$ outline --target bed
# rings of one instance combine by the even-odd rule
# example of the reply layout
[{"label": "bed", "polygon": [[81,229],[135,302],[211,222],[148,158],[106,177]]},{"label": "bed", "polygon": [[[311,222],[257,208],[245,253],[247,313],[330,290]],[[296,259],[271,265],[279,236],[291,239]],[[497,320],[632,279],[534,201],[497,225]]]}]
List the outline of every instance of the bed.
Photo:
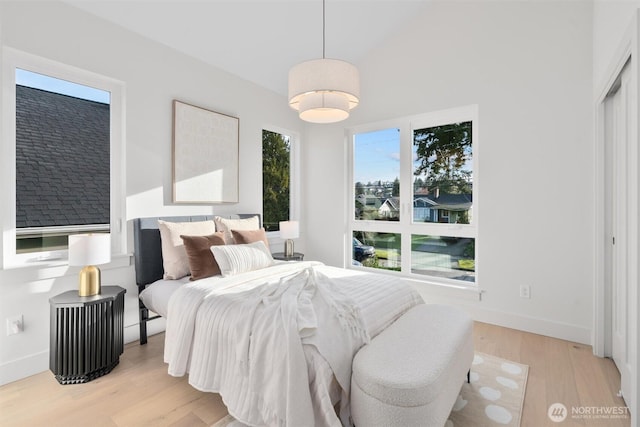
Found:
[{"label": "bed", "polygon": [[[167,319],[164,356],[170,376],[188,375],[190,384],[198,390],[219,393],[232,416],[247,425],[328,426],[350,425],[349,408],[349,392],[352,360],[357,350],[412,307],[424,302],[414,289],[390,276],[337,268],[310,261],[294,262],[274,261],[266,267],[223,277],[217,276],[191,281],[187,278],[176,280],[163,280],[162,254],[157,220],[184,222],[209,220],[211,216],[144,218],[134,219],[134,233],[136,278],[140,293],[140,343],[146,342],[146,323],[154,317],[149,317],[149,308]],[[248,219],[252,214],[234,216]],[[222,251],[232,251],[235,247],[225,247]]]},{"label": "bed", "polygon": [[[163,262],[161,246],[161,240],[158,220],[177,222],[189,222],[213,220],[214,215],[198,215],[194,216],[170,216],[137,218],[133,219],[134,242],[134,259],[136,283],[139,295],[151,284],[163,279]],[[147,341],[147,323],[160,317],[158,312],[151,314],[149,309],[139,298],[139,316],[140,344],[144,345]],[[255,214],[239,214],[235,215],[226,215],[227,218],[247,218],[261,215]],[[157,296],[162,300],[158,302],[160,307],[166,305],[165,297]],[[166,282],[171,287],[172,282]]]}]

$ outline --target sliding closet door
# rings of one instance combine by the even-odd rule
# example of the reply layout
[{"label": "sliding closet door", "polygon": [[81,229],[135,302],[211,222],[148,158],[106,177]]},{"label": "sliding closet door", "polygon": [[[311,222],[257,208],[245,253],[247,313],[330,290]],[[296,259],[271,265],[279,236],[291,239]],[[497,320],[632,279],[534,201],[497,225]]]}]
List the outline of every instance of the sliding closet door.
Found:
[{"label": "sliding closet door", "polygon": [[629,190],[629,150],[631,127],[629,102],[630,98],[629,67],[626,65],[606,100],[607,151],[610,155],[608,176],[611,196],[608,200],[610,212],[611,248],[610,288],[611,314],[611,355],[621,374],[621,388],[623,396],[631,396],[631,382],[630,333],[637,333],[630,324],[630,289],[631,283],[629,275]]}]

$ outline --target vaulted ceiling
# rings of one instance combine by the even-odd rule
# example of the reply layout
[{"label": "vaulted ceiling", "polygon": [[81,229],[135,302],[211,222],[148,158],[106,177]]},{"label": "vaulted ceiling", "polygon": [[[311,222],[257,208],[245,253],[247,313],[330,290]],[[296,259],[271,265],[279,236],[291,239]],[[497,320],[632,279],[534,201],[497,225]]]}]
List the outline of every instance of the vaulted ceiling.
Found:
[{"label": "vaulted ceiling", "polygon": [[[286,95],[288,69],[301,61],[322,57],[323,11],[322,0],[237,0],[161,1],[148,0],[136,1],[93,1],[69,0],[68,3],[137,33],[281,94]],[[428,0],[326,0],[326,14],[326,57],[342,59],[357,64],[361,59],[408,23],[428,5]]]}]

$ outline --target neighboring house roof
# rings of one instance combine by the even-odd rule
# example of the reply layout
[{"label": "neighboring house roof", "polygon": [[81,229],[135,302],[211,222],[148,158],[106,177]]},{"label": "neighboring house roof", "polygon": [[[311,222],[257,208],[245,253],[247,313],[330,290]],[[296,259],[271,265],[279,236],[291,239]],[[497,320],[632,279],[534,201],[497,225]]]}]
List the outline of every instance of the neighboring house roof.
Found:
[{"label": "neighboring house roof", "polygon": [[373,207],[378,208],[382,205],[383,201],[380,197],[373,195],[366,195],[362,194],[357,196],[357,201],[361,203],[364,207]]},{"label": "neighboring house roof", "polygon": [[420,195],[416,194],[414,196],[414,207],[420,203],[424,204],[426,206],[418,206],[421,207],[431,207],[436,205],[436,202],[435,202],[428,197],[424,195]]},{"label": "neighboring house roof", "polygon": [[421,202],[428,206],[422,206],[425,207],[430,207],[434,209],[459,210],[468,210],[472,205],[472,195],[468,194],[443,194],[438,197],[431,197],[421,194],[414,194],[414,207],[416,206],[416,202]]},{"label": "neighboring house roof", "polygon": [[437,204],[439,209],[443,209],[455,211],[458,210],[468,210],[472,205],[472,195],[468,194],[442,194],[438,197],[432,200]]},{"label": "neighboring house roof", "polygon": [[389,206],[389,209],[395,211],[399,211],[400,202],[398,197],[393,197],[391,198],[387,198],[383,204],[383,206],[385,205]]},{"label": "neighboring house roof", "polygon": [[[433,199],[424,195],[416,195],[414,197],[414,207],[428,207],[434,209],[438,209],[456,211],[468,210],[472,205],[472,196],[467,194],[444,194],[439,197]],[[390,211],[399,211],[400,202],[398,197],[392,197],[385,200],[381,208],[381,209],[386,205]],[[419,204],[423,204],[423,206],[419,206]]]},{"label": "neighboring house roof", "polygon": [[110,132],[110,105],[22,86],[16,85],[16,224],[17,228],[65,225],[108,224],[110,208]]}]

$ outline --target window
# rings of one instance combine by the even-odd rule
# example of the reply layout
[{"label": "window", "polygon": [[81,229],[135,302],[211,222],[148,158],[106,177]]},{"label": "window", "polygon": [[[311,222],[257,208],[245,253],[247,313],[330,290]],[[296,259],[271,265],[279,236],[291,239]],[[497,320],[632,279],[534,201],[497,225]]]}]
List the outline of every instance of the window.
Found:
[{"label": "window", "polygon": [[350,251],[353,265],[395,271],[400,274],[448,284],[476,282],[475,249],[477,230],[477,218],[473,214],[477,199],[474,195],[476,170],[473,156],[477,143],[477,107],[466,107],[397,120],[379,126],[375,125],[354,129],[351,134],[353,212],[350,223],[352,239]]},{"label": "window", "polygon": [[3,196],[12,201],[13,208],[9,218],[3,217],[3,257],[5,266],[13,266],[31,262],[66,257],[67,239],[70,234],[90,232],[110,232],[114,253],[122,253],[121,223],[123,207],[121,141],[122,86],[113,80],[44,59],[7,49],[5,53],[6,64],[3,69],[4,89],[7,93],[3,107],[8,113],[4,117],[7,140],[16,142],[12,147],[3,146],[5,174],[14,185],[3,190]]},{"label": "window", "polygon": [[16,252],[20,254],[67,248],[67,236],[72,233],[89,231],[110,232],[110,97],[108,92],[81,85],[21,69],[16,69]]},{"label": "window", "polygon": [[263,224],[267,232],[279,231],[279,222],[296,218],[294,196],[296,187],[294,177],[295,173],[294,164],[294,138],[286,133],[267,130],[262,130],[262,160],[263,194]]},{"label": "window", "polygon": [[[413,131],[413,152],[414,166],[413,170],[414,182],[413,186],[414,196],[414,221],[469,224],[472,204],[472,178],[473,174],[472,161],[472,121],[466,121],[458,123],[451,123],[418,129]],[[421,207],[417,207],[415,201],[418,199],[431,205],[427,212]]]},{"label": "window", "polygon": [[354,168],[355,192],[354,219],[359,220],[376,220],[399,221],[399,206],[400,188],[399,184],[400,168],[399,160],[400,146],[400,128],[391,128],[354,134]]}]

